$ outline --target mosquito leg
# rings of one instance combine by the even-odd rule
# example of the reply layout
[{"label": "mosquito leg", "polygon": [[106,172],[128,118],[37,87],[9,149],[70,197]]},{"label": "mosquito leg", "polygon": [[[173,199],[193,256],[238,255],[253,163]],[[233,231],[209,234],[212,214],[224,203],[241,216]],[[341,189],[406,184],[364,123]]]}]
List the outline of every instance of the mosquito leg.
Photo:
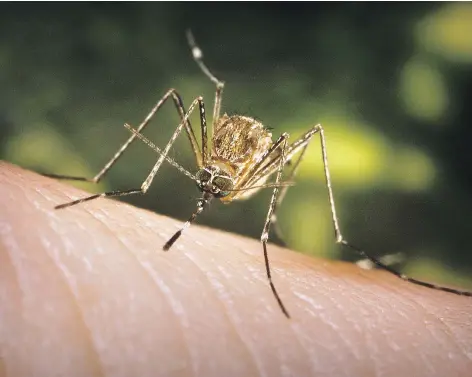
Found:
[{"label": "mosquito leg", "polygon": [[167,241],[163,247],[163,251],[168,251],[172,246],[179,238],[182,234],[185,229],[186,229],[194,222],[198,215],[202,213],[206,205],[213,199],[213,195],[209,194],[205,192],[202,197],[197,203],[197,209],[178,231]]},{"label": "mosquito leg", "polygon": [[93,195],[83,198],[75,200],[71,202],[66,203],[53,207],[56,209],[62,209],[68,207],[88,201],[102,197],[109,197],[124,196],[136,194],[143,194],[143,191],[140,189],[131,189],[127,190],[119,191],[119,190],[101,193]]},{"label": "mosquito leg", "polygon": [[[396,265],[405,261],[405,257],[403,253],[397,252],[398,253],[388,254],[383,256],[379,258],[378,259],[384,264],[389,266]],[[363,269],[367,270],[371,270],[376,268],[379,267],[375,265],[371,260],[365,258],[358,260],[354,263]]]},{"label": "mosquito leg", "polygon": [[[149,188],[162,163],[166,158],[170,149],[181,132],[194,109],[198,103],[200,110],[200,114],[205,115],[203,97],[199,97],[193,101],[184,117],[182,121],[176,129],[174,133],[164,149],[163,150],[154,166],[148,176],[142,184],[140,189],[133,189],[121,191],[120,190],[96,194],[90,196],[66,203],[57,206],[54,208],[59,209],[64,208],[95,199],[102,197],[122,196],[136,194],[145,194]],[[132,133],[135,138],[137,133]]]},{"label": "mosquito leg", "polygon": [[[292,167],[288,181],[291,182],[297,171],[298,167],[304,156],[307,147],[313,136],[317,131],[317,129],[312,128],[289,146],[286,151],[285,161],[285,167],[292,164],[291,158],[297,153],[301,152]],[[271,159],[271,156],[278,147],[274,145],[261,158],[259,163],[254,168],[251,179],[247,182],[243,182],[244,186],[251,187],[252,182],[257,182],[260,178],[266,175],[270,175],[278,170],[280,162],[281,155],[277,155]],[[274,228],[276,237],[285,245],[285,242],[277,222],[276,212],[283,200],[290,185],[282,185],[283,187],[281,192],[279,195],[273,211],[271,222],[273,222],[276,228]],[[264,162],[270,160],[266,163]]]},{"label": "mosquito leg", "polygon": [[200,106],[200,116],[201,134],[202,138],[201,161],[201,165],[198,166],[201,168],[205,166],[206,166],[209,159],[208,141],[207,128],[205,109],[204,106]]},{"label": "mosquito leg", "polygon": [[337,216],[332,188],[327,155],[326,143],[323,129],[321,125],[317,125],[312,129],[316,132],[319,132],[321,145],[322,154],[326,183],[328,191],[329,200],[335,234],[336,243],[342,244],[358,253],[359,255],[368,260],[378,267],[408,282],[432,289],[439,290],[459,295],[472,297],[472,292],[464,291],[441,286],[434,284],[411,278],[397,271],[379,259],[369,254],[363,250],[351,244],[343,238],[339,225],[339,221]]},{"label": "mosquito leg", "polygon": [[78,181],[94,183],[98,183],[98,181],[95,181],[94,178],[81,177],[77,176],[59,175],[58,174],[46,173],[40,172],[39,174],[43,176],[56,179],[60,179]]},{"label": "mosquito leg", "polygon": [[[274,231],[276,236],[281,243],[285,246],[287,246],[286,242],[280,227],[276,213],[278,208],[279,208],[283,201],[290,186],[288,185],[282,187],[278,196],[271,219],[273,226]],[[290,182],[292,181],[296,174],[300,163],[303,159],[304,155],[309,144],[310,139],[307,139],[300,153],[292,167],[288,177],[286,180]],[[288,160],[287,164],[290,162]]]},{"label": "mosquito leg", "polygon": [[[43,173],[42,175],[53,178],[70,180],[83,181],[94,183],[98,183],[117,161],[129,146],[135,139],[136,136],[133,133],[95,177],[91,178]],[[170,97],[172,99],[180,116],[182,123],[186,112],[181,97],[175,89],[169,89],[163,97],[159,100],[139,126],[137,129],[138,133],[142,131],[148,124],[155,114]],[[185,122],[185,129],[190,142],[198,164],[201,164],[202,160],[201,152],[199,147],[193,130],[188,118]]]},{"label": "mosquito leg", "polygon": [[220,116],[221,110],[222,95],[224,88],[224,82],[219,82],[217,85],[215,93],[215,100],[213,112],[212,128],[213,132],[216,132],[216,125],[218,120]]},{"label": "mosquito leg", "polygon": [[188,29],[186,34],[188,43],[191,49],[192,54],[193,58],[203,73],[216,85],[215,100],[214,104],[212,124],[213,132],[215,132],[215,126],[220,116],[221,107],[222,95],[224,88],[224,82],[216,78],[204,63],[203,60],[203,52],[197,44],[193,35],[191,31]]},{"label": "mosquito leg", "polygon": [[[279,186],[275,186],[272,195],[266,219],[261,236],[261,240],[263,247],[263,251],[267,276],[270,286],[275,298],[277,301],[280,308],[286,317],[291,318],[281,299],[273,283],[271,273],[267,249],[267,245],[273,214],[276,206],[279,189]],[[284,132],[274,144],[275,145],[280,145],[282,151],[279,166],[277,172],[275,184],[279,184],[282,179],[282,174],[285,163],[285,155],[287,147],[288,134]]]}]

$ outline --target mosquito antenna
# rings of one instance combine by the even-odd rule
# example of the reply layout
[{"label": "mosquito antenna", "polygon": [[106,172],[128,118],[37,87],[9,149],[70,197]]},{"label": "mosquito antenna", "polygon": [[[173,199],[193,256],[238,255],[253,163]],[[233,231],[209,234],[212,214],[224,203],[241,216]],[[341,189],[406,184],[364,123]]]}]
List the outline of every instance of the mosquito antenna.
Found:
[{"label": "mosquito antenna", "polygon": [[183,231],[189,227],[197,217],[197,216],[203,212],[205,206],[210,202],[213,197],[213,195],[209,193],[205,192],[203,196],[197,203],[197,208],[195,212],[191,216],[184,224],[181,229],[176,232],[166,243],[163,247],[163,251],[168,251],[177,240],[182,235]]}]

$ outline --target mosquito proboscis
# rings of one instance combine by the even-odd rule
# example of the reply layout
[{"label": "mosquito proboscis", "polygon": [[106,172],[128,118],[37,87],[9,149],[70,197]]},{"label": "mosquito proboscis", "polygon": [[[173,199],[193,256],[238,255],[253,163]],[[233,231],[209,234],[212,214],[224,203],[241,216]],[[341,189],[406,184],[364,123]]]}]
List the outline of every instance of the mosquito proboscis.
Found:
[{"label": "mosquito proboscis", "polygon": [[[274,296],[284,315],[289,318],[289,314],[273,282],[267,248],[270,228],[276,223],[276,211],[281,204],[290,186],[310,142],[315,135],[319,135],[324,173],[336,243],[349,247],[372,264],[408,282],[429,288],[466,296],[472,296],[471,292],[463,291],[441,286],[411,278],[393,269],[389,264],[369,254],[348,242],[342,235],[336,210],[328,162],[327,150],[323,127],[319,124],[314,125],[299,138],[292,143],[288,143],[289,133],[283,133],[273,142],[271,132],[261,123],[253,118],[240,115],[220,115],[224,82],[216,78],[204,63],[202,50],[197,45],[192,33],[188,30],[187,37],[193,58],[201,70],[216,86],[211,127],[211,144],[209,141],[204,101],[201,96],[195,98],[186,111],[182,100],[176,89],[169,89],[135,130],[131,125],[125,124],[131,135],[99,173],[91,179],[79,177],[49,174],[43,174],[54,178],[76,180],[98,183],[135,139],[139,138],[159,154],[157,161],[140,187],[127,190],[117,190],[96,194],[56,206],[56,209],[64,208],[101,197],[112,197],[146,193],[162,164],[166,161],[195,182],[202,194],[197,203],[197,208],[183,225],[163,246],[163,250],[169,250],[172,246],[205,208],[211,200],[216,198],[225,203],[249,198],[263,188],[272,188],[272,195],[260,239],[262,243],[267,278]],[[181,119],[180,123],[163,149],[159,148],[141,133],[156,113],[168,99],[172,99]],[[184,129],[190,143],[198,169],[196,174],[191,173],[168,155],[174,143]],[[198,106],[200,119],[201,139],[200,144],[188,118]],[[283,171],[290,161],[290,169],[287,180],[283,180]],[[268,182],[269,178],[276,176],[273,182]]]}]

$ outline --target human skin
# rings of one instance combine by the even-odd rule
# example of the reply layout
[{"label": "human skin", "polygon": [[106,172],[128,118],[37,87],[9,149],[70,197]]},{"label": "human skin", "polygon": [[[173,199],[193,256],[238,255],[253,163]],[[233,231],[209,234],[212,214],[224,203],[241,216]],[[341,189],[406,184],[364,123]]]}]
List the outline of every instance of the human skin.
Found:
[{"label": "human skin", "polygon": [[162,250],[163,244],[183,223],[113,200],[99,199],[61,210],[54,210],[53,206],[87,195],[83,191],[0,161],[0,376],[351,376],[470,376],[472,369],[472,299],[412,285],[382,271],[365,271],[352,264],[320,260],[272,245],[269,250],[274,281],[292,318],[287,320],[277,305],[266,280],[261,243],[255,240],[195,225],[191,226],[167,253]]}]

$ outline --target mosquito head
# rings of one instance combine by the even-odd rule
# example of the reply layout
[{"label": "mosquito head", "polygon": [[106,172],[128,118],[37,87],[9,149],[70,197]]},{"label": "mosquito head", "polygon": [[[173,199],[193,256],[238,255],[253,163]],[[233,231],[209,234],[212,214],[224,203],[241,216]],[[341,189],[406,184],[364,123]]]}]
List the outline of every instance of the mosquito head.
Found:
[{"label": "mosquito head", "polygon": [[196,175],[196,181],[197,185],[202,192],[210,193],[217,198],[221,198],[229,195],[234,186],[233,180],[228,172],[222,168],[218,166],[214,165],[210,165],[200,170]]}]

